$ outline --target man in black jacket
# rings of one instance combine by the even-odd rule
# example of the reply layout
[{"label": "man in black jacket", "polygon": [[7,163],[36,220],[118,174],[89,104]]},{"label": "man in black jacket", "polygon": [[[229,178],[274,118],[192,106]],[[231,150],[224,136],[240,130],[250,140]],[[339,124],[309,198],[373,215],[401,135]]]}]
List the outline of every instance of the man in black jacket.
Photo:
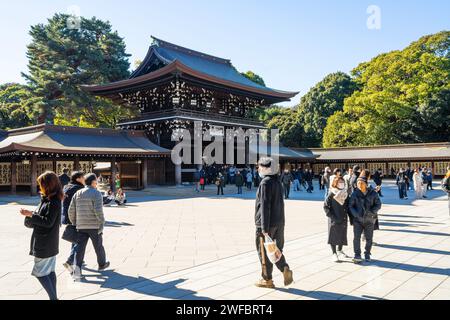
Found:
[{"label": "man in black jacket", "polygon": [[[64,190],[64,196],[62,212],[62,219],[61,221],[63,225],[72,225],[68,216],[68,212],[72,199],[76,192],[85,187],[84,182],[84,172],[73,172],[72,174],[70,183],[64,187],[63,192]],[[63,265],[70,273],[73,273],[73,267],[75,251],[76,244],[72,244],[71,251],[69,256],[67,260]]]},{"label": "man in black jacket", "polygon": [[[262,279],[255,286],[266,288],[274,288],[272,277],[273,265],[268,259],[264,248],[261,247],[266,236],[272,237],[282,254],[284,243],[284,233],[285,219],[283,193],[283,187],[278,177],[276,170],[272,169],[276,166],[272,158],[261,158],[259,162],[259,167],[258,172],[262,179],[257,192],[255,210],[256,240],[256,246],[262,266]],[[287,286],[293,282],[293,275],[285,259],[284,253],[276,264],[277,268],[283,273],[284,279],[284,284]]]}]

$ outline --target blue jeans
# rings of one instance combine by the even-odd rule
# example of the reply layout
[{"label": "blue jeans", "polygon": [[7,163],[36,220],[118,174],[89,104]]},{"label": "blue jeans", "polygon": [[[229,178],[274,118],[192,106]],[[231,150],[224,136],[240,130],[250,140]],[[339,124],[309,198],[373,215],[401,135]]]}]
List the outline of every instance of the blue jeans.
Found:
[{"label": "blue jeans", "polygon": [[104,249],[103,244],[102,234],[99,234],[99,230],[79,230],[78,242],[75,248],[74,262],[77,267],[81,269],[84,258],[86,247],[90,238],[97,256],[97,261],[99,266],[104,266],[106,263],[106,254]]},{"label": "blue jeans", "polygon": [[398,185],[399,195],[400,199],[404,199],[403,198],[407,197],[406,183],[399,183]]},{"label": "blue jeans", "polygon": [[68,258],[67,259],[67,263],[71,265],[73,265],[75,257],[75,253],[77,244],[76,243],[72,243],[71,248],[70,254]]},{"label": "blue jeans", "polygon": [[237,186],[238,192],[238,194],[242,194],[242,186]]}]

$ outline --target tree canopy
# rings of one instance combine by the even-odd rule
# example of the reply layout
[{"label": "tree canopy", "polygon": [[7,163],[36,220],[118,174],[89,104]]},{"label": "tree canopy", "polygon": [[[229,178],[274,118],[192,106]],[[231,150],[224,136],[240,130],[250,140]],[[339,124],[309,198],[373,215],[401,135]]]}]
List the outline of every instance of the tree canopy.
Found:
[{"label": "tree canopy", "polygon": [[343,110],[337,112],[329,118],[325,129],[323,143],[324,147],[367,145],[445,141],[450,141],[450,106],[449,102],[450,78],[450,32],[446,31],[423,37],[403,50],[379,55],[370,61],[361,64],[352,71],[352,75],[359,88],[353,95],[345,100]]},{"label": "tree canopy", "polygon": [[32,40],[27,48],[28,66],[28,73],[24,75],[32,92],[41,99],[38,122],[50,121],[59,124],[90,126],[114,126],[119,118],[129,115],[132,111],[122,107],[113,105],[110,101],[94,97],[83,91],[79,86],[92,84],[107,83],[124,79],[129,76],[129,68],[128,55],[125,51],[125,43],[116,31],[112,31],[111,23],[92,18],[80,18],[80,29],[71,28],[68,22],[69,15],[61,14],[56,14],[44,24],[39,24],[31,27],[30,33]]},{"label": "tree canopy", "polygon": [[240,73],[248,79],[254,82],[255,83],[260,84],[258,85],[266,86],[264,81],[262,77],[255,73],[251,71],[248,71],[244,73]]}]

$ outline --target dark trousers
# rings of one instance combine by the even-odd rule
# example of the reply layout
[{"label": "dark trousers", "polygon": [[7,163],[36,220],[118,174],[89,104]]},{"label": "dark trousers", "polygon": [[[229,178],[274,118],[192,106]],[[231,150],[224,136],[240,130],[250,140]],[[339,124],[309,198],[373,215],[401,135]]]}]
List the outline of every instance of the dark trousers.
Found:
[{"label": "dark trousers", "polygon": [[371,254],[371,250],[373,242],[374,225],[374,221],[369,221],[365,219],[361,222],[354,218],[353,224],[354,238],[353,243],[355,256],[361,256],[361,237],[363,233],[366,240],[365,250],[365,254]]},{"label": "dark trousers", "polygon": [[427,190],[433,190],[432,181],[429,181],[427,184]]},{"label": "dark trousers", "polygon": [[237,186],[238,192],[238,194],[242,194],[242,186]]},{"label": "dark trousers", "polygon": [[307,181],[308,189],[307,187],[307,192],[311,193],[313,190],[313,185],[312,181]]},{"label": "dark trousers", "polygon": [[291,185],[289,184],[283,184],[284,193],[285,199],[288,199],[289,198]]},{"label": "dark trousers", "polygon": [[[264,236],[261,231],[261,229],[257,228],[256,233],[256,247],[261,264],[262,268],[262,278],[265,280],[272,280],[273,265],[268,258],[265,249],[264,249],[266,269],[265,271],[262,263],[261,249],[260,247],[261,243],[260,238],[262,238],[264,243]],[[268,231],[269,235],[276,243],[281,252],[283,252],[284,242],[284,226],[277,226],[275,227],[271,227]],[[286,261],[284,254],[283,254],[280,260],[276,263],[276,267],[283,273],[285,267],[289,267]]]},{"label": "dark trousers", "polygon": [[250,190],[252,189],[252,182],[247,182],[247,189]]},{"label": "dark trousers", "polygon": [[223,186],[217,186],[217,195],[222,194],[220,195],[224,195],[223,188]]},{"label": "dark trousers", "polygon": [[58,300],[57,295],[57,278],[55,272],[53,272],[48,275],[43,277],[39,277],[37,278],[40,283],[47,293],[49,297],[50,300]]},{"label": "dark trousers", "polygon": [[81,269],[85,254],[86,246],[90,238],[97,256],[97,261],[99,266],[104,266],[106,263],[106,255],[105,250],[103,246],[103,241],[102,234],[98,234],[99,230],[79,230],[78,241],[75,250],[74,262],[77,267]]},{"label": "dark trousers", "polygon": [[398,185],[399,195],[400,199],[404,199],[403,198],[407,197],[406,184],[407,183],[399,183]]}]

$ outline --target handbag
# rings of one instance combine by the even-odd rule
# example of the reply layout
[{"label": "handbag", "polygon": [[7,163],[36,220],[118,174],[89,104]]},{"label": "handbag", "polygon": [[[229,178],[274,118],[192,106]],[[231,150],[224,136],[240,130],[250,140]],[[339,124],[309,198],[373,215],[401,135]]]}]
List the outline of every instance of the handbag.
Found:
[{"label": "handbag", "polygon": [[76,243],[78,240],[78,232],[75,226],[71,225],[67,225],[62,235],[62,239],[71,243]]}]

